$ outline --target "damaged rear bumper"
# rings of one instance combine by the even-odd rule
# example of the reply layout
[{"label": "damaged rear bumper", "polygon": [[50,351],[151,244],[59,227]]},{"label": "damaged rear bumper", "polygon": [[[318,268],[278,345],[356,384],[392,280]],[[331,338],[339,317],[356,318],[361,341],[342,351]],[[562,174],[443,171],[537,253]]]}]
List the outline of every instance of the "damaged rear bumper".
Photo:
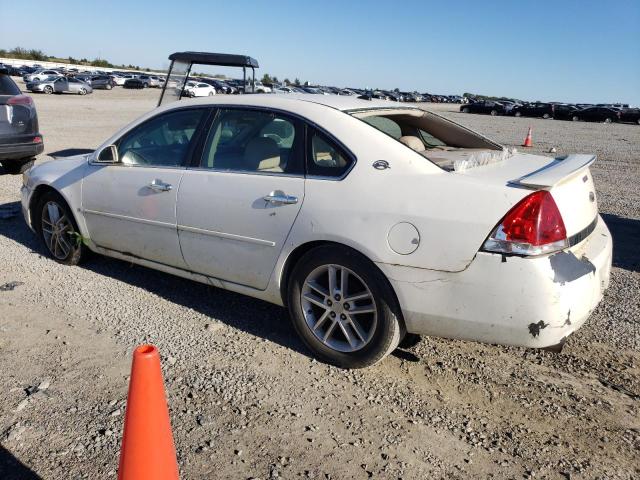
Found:
[{"label": "damaged rear bumper", "polygon": [[591,235],[570,249],[547,256],[527,258],[480,252],[464,271],[455,273],[429,270],[377,263],[389,279],[398,297],[408,332],[491,343],[538,348],[554,347],[562,344],[566,338],[583,324],[602,298],[604,291],[608,286],[612,259],[612,238],[602,218],[598,216],[596,227]]}]

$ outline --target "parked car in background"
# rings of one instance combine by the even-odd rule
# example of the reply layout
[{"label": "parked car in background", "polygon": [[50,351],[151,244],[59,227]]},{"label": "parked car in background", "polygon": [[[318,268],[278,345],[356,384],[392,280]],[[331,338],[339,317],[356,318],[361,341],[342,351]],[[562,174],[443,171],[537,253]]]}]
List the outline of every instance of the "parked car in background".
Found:
[{"label": "parked car in background", "polygon": [[97,75],[90,78],[92,79],[90,84],[92,88],[97,89],[104,89],[111,90],[116,84],[112,77],[107,75]]},{"label": "parked car in background", "polygon": [[116,74],[111,74],[110,77],[115,85],[118,86],[123,86],[126,79],[122,75]]},{"label": "parked car in background", "polygon": [[623,108],[620,112],[619,120],[622,122],[636,123],[636,124],[640,125],[640,108]]},{"label": "parked car in background", "polygon": [[190,97],[201,97],[212,96],[217,93],[215,87],[207,83],[200,82],[188,81],[184,89],[184,95]]},{"label": "parked car in background", "polygon": [[74,77],[53,76],[39,82],[31,82],[26,84],[27,89],[35,93],[43,93],[47,94],[58,93],[72,93],[82,95],[89,94],[93,92],[92,86]]},{"label": "parked car in background", "polygon": [[[315,96],[313,103],[293,96],[246,95],[239,99],[213,98],[173,103],[153,110],[105,140],[95,152],[37,165],[24,174],[21,198],[25,220],[53,259],[64,265],[77,265],[91,251],[258,298],[288,308],[294,329],[317,357],[344,368],[371,366],[394,350],[406,332],[532,348],[558,347],[585,322],[601,300],[609,283],[612,258],[612,237],[598,212],[594,182],[589,169],[596,155],[567,155],[561,163],[552,157],[515,152],[443,117],[413,107],[333,96]],[[491,166],[468,166],[462,175],[451,172],[454,166],[479,153],[496,160]],[[383,194],[371,185],[384,185]],[[471,201],[475,208],[460,208]]]},{"label": "parked car in background", "polygon": [[136,77],[132,77],[125,80],[124,85],[123,83],[123,88],[138,89],[148,88],[148,83],[146,83],[142,80],[141,79]]},{"label": "parked car in background", "polygon": [[620,121],[621,111],[619,110],[606,107],[590,107],[574,112],[572,118],[573,121],[586,121],[611,123]]},{"label": "parked car in background", "polygon": [[8,69],[0,69],[0,162],[6,173],[17,174],[24,172],[33,164],[33,158],[43,151],[43,140],[39,130],[38,120],[35,106],[31,97],[22,94],[19,88],[8,73]]},{"label": "parked car in background", "polygon": [[574,105],[570,104],[554,104],[553,114],[553,118],[559,120],[570,120],[577,111],[580,109]]},{"label": "parked car in background", "polygon": [[528,117],[537,117],[547,119],[554,117],[554,105],[549,103],[536,102],[532,103],[526,103],[522,105],[516,106],[512,109],[511,114],[517,117],[523,116]]},{"label": "parked car in background", "polygon": [[25,83],[37,81],[41,81],[48,78],[52,76],[57,76],[61,73],[52,69],[46,70],[38,70],[33,73],[25,75],[23,79]]},{"label": "parked car in background", "polygon": [[507,113],[507,110],[504,104],[502,103],[490,100],[484,100],[476,102],[462,105],[461,104],[460,111],[464,113],[472,113],[489,114],[493,116],[498,115],[503,115]]}]

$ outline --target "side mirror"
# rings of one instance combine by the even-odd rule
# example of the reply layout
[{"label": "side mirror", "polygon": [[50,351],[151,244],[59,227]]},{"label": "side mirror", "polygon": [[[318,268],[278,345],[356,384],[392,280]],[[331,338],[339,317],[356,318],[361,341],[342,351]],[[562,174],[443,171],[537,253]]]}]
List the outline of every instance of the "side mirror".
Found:
[{"label": "side mirror", "polygon": [[102,149],[98,154],[95,161],[99,163],[111,164],[119,162],[119,158],[118,151],[116,145],[109,145]]}]

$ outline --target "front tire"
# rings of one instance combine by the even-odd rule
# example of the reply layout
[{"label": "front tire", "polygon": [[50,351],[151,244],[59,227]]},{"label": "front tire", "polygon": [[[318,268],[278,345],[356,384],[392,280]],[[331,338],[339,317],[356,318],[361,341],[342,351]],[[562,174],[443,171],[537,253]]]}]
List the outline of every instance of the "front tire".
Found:
[{"label": "front tire", "polygon": [[491,110],[490,115],[493,116],[497,116],[498,114],[499,113],[495,110]]},{"label": "front tire", "polygon": [[288,285],[288,306],[294,327],[306,345],[322,360],[343,368],[361,368],[375,364],[395,349],[404,333],[395,296],[385,277],[368,259],[353,250],[336,245],[328,245],[315,248],[304,255],[295,266]]},{"label": "front tire", "polygon": [[549,119],[550,117],[551,116],[547,113],[545,113],[542,118],[545,119]]},{"label": "front tire", "polygon": [[580,119],[578,116],[573,116],[572,119],[572,121],[576,122],[581,120]]},{"label": "front tire", "polygon": [[517,117],[521,117],[522,115],[522,113],[518,111],[519,112],[515,112],[514,116]]},{"label": "front tire", "polygon": [[43,91],[45,94],[49,94],[53,93],[53,88],[49,86],[45,86],[47,87],[44,87]]},{"label": "front tire", "polygon": [[87,253],[87,249],[82,242],[77,224],[66,201],[57,192],[46,192],[39,200],[35,208],[34,217],[35,228],[49,255],[58,262],[67,265],[77,265],[83,260]]},{"label": "front tire", "polygon": [[470,113],[470,109],[468,108],[463,108],[462,112],[465,113]]},{"label": "front tire", "polygon": [[87,91],[85,88],[81,88],[79,92],[79,95],[86,95]]},{"label": "front tire", "polygon": [[613,123],[613,119],[608,117],[604,119],[604,123],[607,124]]}]

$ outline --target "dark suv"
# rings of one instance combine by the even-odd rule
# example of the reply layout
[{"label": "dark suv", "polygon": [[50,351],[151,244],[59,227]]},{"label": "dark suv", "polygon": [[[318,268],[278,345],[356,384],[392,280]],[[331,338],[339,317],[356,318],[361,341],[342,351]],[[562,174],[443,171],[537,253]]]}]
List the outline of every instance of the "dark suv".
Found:
[{"label": "dark suv", "polygon": [[35,156],[41,153],[44,149],[42,136],[39,132],[38,120],[34,103],[31,97],[22,94],[18,87],[9,75],[7,69],[0,69],[0,162],[6,173],[18,174],[27,170],[32,164]]}]

